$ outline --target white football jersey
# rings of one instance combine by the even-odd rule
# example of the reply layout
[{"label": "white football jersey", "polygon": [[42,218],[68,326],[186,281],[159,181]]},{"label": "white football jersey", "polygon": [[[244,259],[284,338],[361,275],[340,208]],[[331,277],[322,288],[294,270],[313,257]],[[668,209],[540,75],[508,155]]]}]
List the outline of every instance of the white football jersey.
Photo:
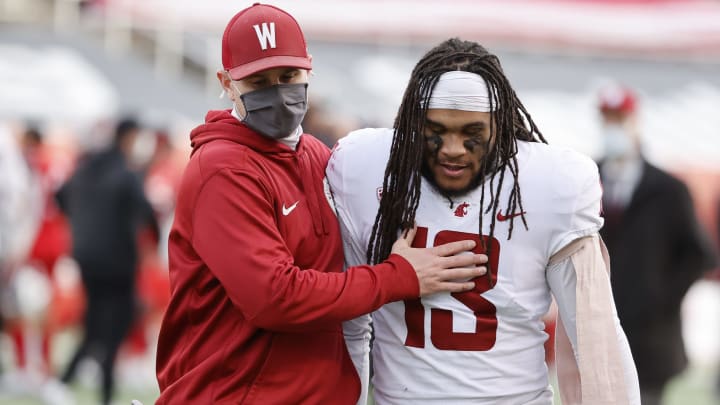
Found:
[{"label": "white football jersey", "polygon": [[[551,296],[546,276],[547,259],[576,238],[596,233],[602,225],[600,214],[601,188],[596,164],[589,158],[567,148],[531,142],[518,142],[519,184],[528,230],[523,226],[519,211],[508,213],[506,203],[513,184],[512,173],[506,171],[498,212],[484,212],[482,234],[491,250],[493,286],[485,275],[476,279],[474,291],[456,294],[443,293],[407,301],[389,303],[372,314],[375,338],[372,351],[374,395],[378,404],[495,404],[544,403],[552,401],[543,345],[547,338],[542,318],[549,308]],[[382,195],[382,184],[393,135],[392,129],[364,129],[352,133],[339,141],[328,165],[327,173],[342,228],[348,266],[365,263],[367,247]],[[419,230],[412,246],[427,247],[464,239],[478,239],[481,187],[491,187],[486,184],[450,202],[423,179],[419,206],[415,218]],[[508,241],[509,219],[516,215],[512,237]],[[496,219],[494,238],[489,238],[492,216]],[[486,188],[486,209],[490,193]]]}]

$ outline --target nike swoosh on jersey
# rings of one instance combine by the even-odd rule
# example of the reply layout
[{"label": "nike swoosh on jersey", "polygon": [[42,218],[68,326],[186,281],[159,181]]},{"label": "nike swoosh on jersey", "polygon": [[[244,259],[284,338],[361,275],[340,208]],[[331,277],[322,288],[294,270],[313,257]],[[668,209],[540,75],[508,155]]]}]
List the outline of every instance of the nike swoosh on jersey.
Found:
[{"label": "nike swoosh on jersey", "polygon": [[511,218],[516,217],[522,215],[527,213],[524,211],[523,211],[519,213],[515,213],[507,215],[503,215],[501,211],[498,211],[496,218],[499,221],[505,221]]},{"label": "nike swoosh on jersey", "polygon": [[297,206],[299,202],[300,201],[296,201],[295,203],[290,206],[286,208],[284,203],[282,207],[282,212],[284,216],[286,216],[290,214]]}]

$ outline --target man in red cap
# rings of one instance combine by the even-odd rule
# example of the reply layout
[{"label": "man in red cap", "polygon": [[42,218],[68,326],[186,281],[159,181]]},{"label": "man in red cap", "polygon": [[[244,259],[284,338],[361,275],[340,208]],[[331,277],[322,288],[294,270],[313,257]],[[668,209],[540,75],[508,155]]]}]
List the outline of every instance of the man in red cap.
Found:
[{"label": "man in red cap", "polygon": [[355,404],[360,396],[360,381],[344,340],[341,322],[370,312],[391,301],[411,299],[441,291],[459,292],[473,289],[473,282],[461,282],[485,273],[483,254],[452,255],[474,248],[475,242],[465,240],[428,249],[411,248],[413,229],[397,240],[388,259],[374,266],[356,266],[343,272],[342,242],[332,200],[324,176],[330,150],[300,127],[307,107],[308,72],[312,67],[303,33],[292,15],[270,5],[255,4],[232,17],[221,40],[223,68],[216,76],[234,104],[230,110],[208,112],[205,123],[192,131],[190,137],[193,150],[180,186],[175,217],[169,240],[171,299],[164,318],[158,344],[157,373],[161,394],[156,404]]},{"label": "man in red cap", "polygon": [[655,405],[661,403],[663,389],[668,380],[682,371],[688,365],[683,343],[680,313],[682,300],[690,286],[707,270],[713,267],[712,249],[696,218],[691,197],[687,188],[681,181],[651,164],[643,157],[637,121],[638,103],[637,96],[631,89],[616,84],[600,89],[598,105],[603,125],[604,158],[599,165],[604,190],[603,203],[605,223],[600,232],[609,249],[612,272],[611,282],[619,318],[626,333],[637,368],[643,405]]}]

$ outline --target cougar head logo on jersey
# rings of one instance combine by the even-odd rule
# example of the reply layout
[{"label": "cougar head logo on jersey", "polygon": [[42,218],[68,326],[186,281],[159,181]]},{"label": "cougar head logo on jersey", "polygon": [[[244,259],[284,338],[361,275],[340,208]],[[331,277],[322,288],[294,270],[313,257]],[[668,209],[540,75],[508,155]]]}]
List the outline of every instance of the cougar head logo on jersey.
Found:
[{"label": "cougar head logo on jersey", "polygon": [[458,217],[463,217],[467,215],[468,211],[469,203],[465,202],[461,203],[463,204],[458,205],[454,212],[454,215]]}]

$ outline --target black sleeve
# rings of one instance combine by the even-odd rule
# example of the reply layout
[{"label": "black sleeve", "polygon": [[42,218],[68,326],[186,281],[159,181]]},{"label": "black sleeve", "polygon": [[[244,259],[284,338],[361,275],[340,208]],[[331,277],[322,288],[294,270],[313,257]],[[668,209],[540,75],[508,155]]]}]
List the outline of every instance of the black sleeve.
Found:
[{"label": "black sleeve", "polygon": [[685,184],[680,184],[673,194],[675,198],[674,204],[675,208],[671,210],[673,221],[672,229],[675,240],[674,245],[674,255],[675,259],[672,284],[683,296],[694,282],[701,277],[703,273],[713,268],[717,263],[716,253],[707,233],[699,222],[695,212],[691,196]]},{"label": "black sleeve", "polygon": [[160,233],[159,225],[155,213],[154,209],[148,200],[145,193],[141,177],[133,173],[130,177],[130,193],[132,205],[137,219],[140,226],[150,228],[156,241],[158,240]]},{"label": "black sleeve", "polygon": [[58,207],[65,215],[69,215],[68,208],[69,208],[68,203],[68,197],[70,185],[71,178],[64,182],[60,188],[55,192],[54,197]]}]

